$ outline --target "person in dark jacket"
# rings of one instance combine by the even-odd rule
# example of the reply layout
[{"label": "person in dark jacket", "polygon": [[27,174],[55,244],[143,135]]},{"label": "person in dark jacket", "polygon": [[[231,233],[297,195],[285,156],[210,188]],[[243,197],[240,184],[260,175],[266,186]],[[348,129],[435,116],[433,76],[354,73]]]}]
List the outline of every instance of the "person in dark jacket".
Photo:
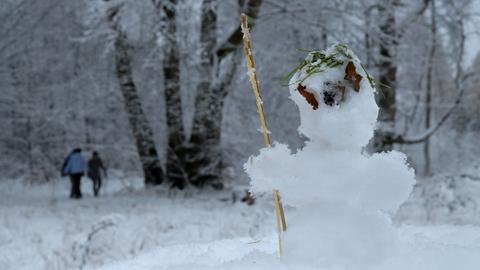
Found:
[{"label": "person in dark jacket", "polygon": [[89,178],[93,181],[93,192],[95,197],[97,197],[102,184],[102,182],[100,170],[102,170],[105,177],[106,177],[106,170],[100,157],[99,156],[98,152],[94,151],[91,158],[88,162],[88,174]]},{"label": "person in dark jacket", "polygon": [[67,176],[65,175],[70,175],[71,185],[71,189],[70,198],[79,199],[82,197],[81,190],[81,177],[83,176],[86,169],[86,162],[81,153],[82,150],[79,148],[75,148],[69,155],[65,160],[62,169],[62,175]]}]

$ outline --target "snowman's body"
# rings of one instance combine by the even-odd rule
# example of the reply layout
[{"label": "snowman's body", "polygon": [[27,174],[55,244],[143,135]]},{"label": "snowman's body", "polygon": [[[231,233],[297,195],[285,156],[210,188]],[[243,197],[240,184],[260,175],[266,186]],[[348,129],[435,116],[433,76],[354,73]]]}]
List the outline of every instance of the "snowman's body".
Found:
[{"label": "snowman's body", "polygon": [[[352,52],[345,48],[346,55],[336,53],[337,45],[322,53],[327,56],[334,54],[339,62],[335,67],[307,75],[308,65],[299,70],[290,81],[291,98],[299,107],[301,124],[298,131],[310,139],[303,148],[292,154],[286,145],[277,143],[270,148],[265,148],[260,151],[260,155],[251,158],[245,167],[252,180],[252,191],[257,192],[270,192],[273,188],[281,190],[285,204],[293,206],[293,210],[287,212],[289,228],[285,236],[285,258],[309,262],[318,261],[318,265],[338,264],[340,258],[344,258],[339,266],[353,267],[357,264],[365,265],[376,264],[397,249],[397,239],[389,218],[388,213],[396,211],[400,204],[406,200],[414,183],[414,172],[407,166],[405,156],[398,152],[393,152],[369,155],[365,153],[364,148],[373,135],[378,109],[374,97],[374,90],[358,60]],[[353,82],[347,79],[347,68],[356,71],[357,81]]]}]

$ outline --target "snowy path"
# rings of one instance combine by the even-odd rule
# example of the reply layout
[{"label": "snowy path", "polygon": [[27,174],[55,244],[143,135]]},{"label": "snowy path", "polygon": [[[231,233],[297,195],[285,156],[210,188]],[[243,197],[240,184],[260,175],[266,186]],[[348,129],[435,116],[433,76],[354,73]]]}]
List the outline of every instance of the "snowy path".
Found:
[{"label": "snowy path", "polygon": [[134,187],[135,191],[126,191],[120,181],[110,181],[107,194],[99,198],[91,198],[90,183],[84,179],[83,184],[84,199],[77,201],[68,200],[68,181],[61,181],[54,185],[45,185],[34,187],[28,187],[8,181],[0,183],[0,270],[43,269],[90,269],[108,263],[128,259],[153,249],[189,243],[207,243],[216,240],[238,238],[253,239],[270,233],[274,227],[269,203],[261,199],[252,208],[240,202],[232,203],[232,191],[193,194],[185,199],[184,193],[178,193],[170,199],[166,191],[147,192],[139,187]]}]

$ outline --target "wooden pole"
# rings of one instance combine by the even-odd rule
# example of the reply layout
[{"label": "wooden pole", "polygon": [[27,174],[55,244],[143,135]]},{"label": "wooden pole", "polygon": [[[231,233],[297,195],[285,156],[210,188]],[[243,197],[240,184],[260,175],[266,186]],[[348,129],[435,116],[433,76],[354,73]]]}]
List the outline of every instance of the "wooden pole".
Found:
[{"label": "wooden pole", "polygon": [[[263,106],[263,102],[261,98],[259,85],[257,76],[255,63],[252,50],[252,46],[250,34],[248,26],[247,16],[243,13],[241,16],[241,24],[243,35],[243,39],[244,51],[247,63],[248,72],[253,91],[255,96],[257,109],[261,123],[263,138],[267,147],[271,147],[271,143]],[[282,231],[286,231],[287,227],[283,206],[281,202],[280,191],[274,188],[273,193],[277,226],[278,246],[278,251],[280,256],[283,252],[282,243]]]}]

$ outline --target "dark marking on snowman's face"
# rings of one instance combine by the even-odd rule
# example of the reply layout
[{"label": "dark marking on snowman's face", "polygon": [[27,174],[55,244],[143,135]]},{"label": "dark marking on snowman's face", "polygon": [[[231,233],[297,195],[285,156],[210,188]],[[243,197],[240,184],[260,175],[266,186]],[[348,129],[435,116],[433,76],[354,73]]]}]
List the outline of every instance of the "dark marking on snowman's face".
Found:
[{"label": "dark marking on snowman's face", "polygon": [[335,103],[335,98],[337,94],[338,93],[325,91],[323,93],[323,99],[325,104],[331,106],[333,106]]},{"label": "dark marking on snowman's face", "polygon": [[344,100],[344,98],[346,87],[339,82],[336,83],[326,82],[325,81],[324,86],[323,91],[322,91],[324,103],[329,106],[338,105]]},{"label": "dark marking on snowman's face", "polygon": [[318,109],[319,105],[318,101],[313,93],[307,91],[306,87],[299,83],[297,89],[299,92],[312,107],[313,111],[314,110]]},{"label": "dark marking on snowman's face", "polygon": [[359,92],[360,88],[360,83],[363,77],[356,72],[356,68],[353,62],[351,60],[347,65],[346,67],[344,79],[348,81],[352,84],[353,89],[357,92]]}]

